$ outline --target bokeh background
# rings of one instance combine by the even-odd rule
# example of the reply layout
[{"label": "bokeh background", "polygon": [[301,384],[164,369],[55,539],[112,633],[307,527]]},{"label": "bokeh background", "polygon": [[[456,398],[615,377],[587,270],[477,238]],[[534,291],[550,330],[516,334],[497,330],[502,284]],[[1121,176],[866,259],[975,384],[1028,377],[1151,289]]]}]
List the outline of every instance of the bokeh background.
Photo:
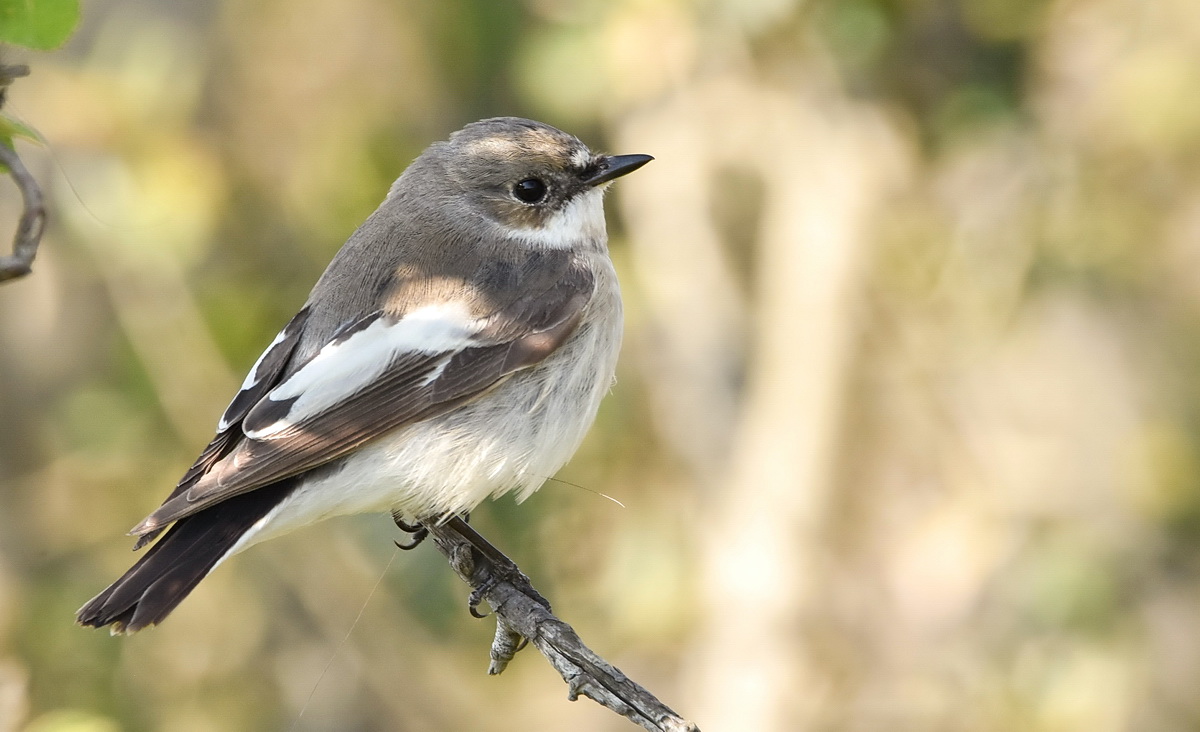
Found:
[{"label": "bokeh background", "polygon": [[[431,547],[395,556],[387,517],[340,519],[256,548],[219,568],[162,627],[125,639],[74,627],[71,613],[134,560],[123,532],[153,508],[202,446],[244,371],[299,304],[335,250],[424,146],[477,118],[512,113],[551,122],[612,153],[653,153],[657,161],[616,185],[610,200],[611,241],[629,312],[619,380],[578,458],[524,506],[506,499],[478,510],[475,523],[513,556],[594,648],[707,731],[1168,731],[1200,729],[1200,82],[1200,17],[1194,0],[312,0],[88,0],[81,29],[62,52],[18,55],[34,72],[12,88],[9,109],[45,134],[49,148],[20,148],[48,191],[53,217],[33,276],[0,288],[0,730],[30,732],[285,730],[627,730],[630,724],[587,701],[567,703],[565,686],[537,654],[526,650],[501,678],[485,676],[492,624],[466,615],[465,590]],[[0,185],[0,232],[12,232],[18,196]]]}]

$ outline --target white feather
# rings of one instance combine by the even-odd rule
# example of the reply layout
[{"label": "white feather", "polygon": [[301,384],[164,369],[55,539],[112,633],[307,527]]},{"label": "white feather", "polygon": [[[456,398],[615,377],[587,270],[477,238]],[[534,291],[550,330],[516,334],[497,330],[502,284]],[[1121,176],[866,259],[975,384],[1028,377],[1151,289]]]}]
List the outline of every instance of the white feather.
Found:
[{"label": "white feather", "polygon": [[352,396],[377,379],[394,360],[408,353],[432,354],[458,351],[474,344],[472,339],[482,325],[471,317],[463,303],[452,302],[421,307],[393,323],[382,317],[343,341],[328,344],[309,362],[269,393],[268,398],[275,402],[296,399],[286,416],[269,425],[245,433],[252,439],[270,439],[295,424],[322,412]]},{"label": "white feather", "polygon": [[[258,358],[250,369],[239,390],[239,394],[254,387],[259,381],[258,371],[263,361],[270,352],[287,337],[289,328],[286,327],[279,332],[273,340]],[[226,430],[229,426],[224,416],[219,420],[217,431],[222,432]],[[235,400],[231,400],[230,407],[236,399],[235,396]]]},{"label": "white feather", "polygon": [[576,196],[561,210],[552,215],[542,227],[532,228],[509,229],[507,233],[532,245],[549,248],[564,249],[576,247],[583,240],[604,240],[606,236],[606,227],[603,206],[603,187],[598,187],[586,191]]},{"label": "white feather", "polygon": [[593,421],[600,402],[612,384],[621,336],[621,309],[615,273],[606,258],[596,254],[597,289],[583,322],[565,344],[542,363],[517,374],[483,398],[440,416],[398,429],[377,439],[332,465],[309,474],[299,488],[241,539],[230,555],[258,542],[333,516],[396,510],[421,519],[469,510],[486,498],[514,491],[522,501],[562,467],[575,451]]}]

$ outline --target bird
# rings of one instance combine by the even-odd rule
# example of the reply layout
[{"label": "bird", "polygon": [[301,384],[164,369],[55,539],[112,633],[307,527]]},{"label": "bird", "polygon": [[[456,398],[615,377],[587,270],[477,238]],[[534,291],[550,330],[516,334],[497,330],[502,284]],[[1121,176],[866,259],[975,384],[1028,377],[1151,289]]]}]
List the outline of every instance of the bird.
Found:
[{"label": "bird", "polygon": [[578,138],[549,125],[518,117],[497,117],[472,123],[427,148],[397,178],[380,204],[335,255],[300,309],[261,354],[218,422],[215,435],[164,502],[131,530],[138,550],[154,542],[129,570],[77,611],[77,623],[125,635],[161,623],[219,563],[255,544],[333,516],[379,512],[437,522],[464,515],[485,499],[511,493],[523,501],[559,470],[577,449],[614,381],[623,325],[620,289],[608,249],[603,197],[610,182],[652,161],[652,156],[596,154]]}]

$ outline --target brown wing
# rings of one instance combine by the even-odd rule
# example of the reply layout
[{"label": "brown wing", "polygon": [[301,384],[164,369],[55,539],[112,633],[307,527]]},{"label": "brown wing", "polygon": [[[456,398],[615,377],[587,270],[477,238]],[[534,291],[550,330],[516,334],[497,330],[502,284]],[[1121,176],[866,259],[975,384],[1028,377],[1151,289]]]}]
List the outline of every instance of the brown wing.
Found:
[{"label": "brown wing", "polygon": [[[479,328],[455,341],[453,335],[427,339],[439,348],[415,348],[411,337],[405,341],[410,347],[389,349],[383,345],[413,314],[398,319],[377,311],[357,322],[252,406],[241,420],[239,431],[245,436],[185,490],[179,491],[130,533],[147,534],[220,501],[297,474],[343,456],[369,440],[404,425],[438,415],[482,395],[515,372],[539,363],[563,344],[580,323],[594,289],[594,280],[588,270],[574,266],[548,289],[511,300],[506,308],[483,320]],[[365,358],[379,352],[388,358],[376,374],[343,395],[339,374],[357,373],[336,359]]]},{"label": "brown wing", "polygon": [[[308,318],[309,308],[305,307],[291,319],[252,367],[241,388],[219,420],[217,434],[181,479],[166,501],[164,505],[189,490],[222,459],[229,455],[244,437],[241,427],[242,422],[252,407],[264,398],[268,392],[278,384],[293,356]],[[134,548],[140,549],[155,538],[162,528],[141,534]]]}]

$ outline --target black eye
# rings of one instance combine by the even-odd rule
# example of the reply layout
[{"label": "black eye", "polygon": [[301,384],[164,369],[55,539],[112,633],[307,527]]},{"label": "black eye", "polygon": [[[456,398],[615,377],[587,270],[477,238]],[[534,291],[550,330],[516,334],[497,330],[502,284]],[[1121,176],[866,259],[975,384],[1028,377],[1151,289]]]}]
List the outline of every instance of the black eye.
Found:
[{"label": "black eye", "polygon": [[516,183],[513,189],[513,193],[517,198],[523,202],[531,204],[539,202],[545,197],[547,190],[546,185],[540,180],[536,178],[527,178]]}]

